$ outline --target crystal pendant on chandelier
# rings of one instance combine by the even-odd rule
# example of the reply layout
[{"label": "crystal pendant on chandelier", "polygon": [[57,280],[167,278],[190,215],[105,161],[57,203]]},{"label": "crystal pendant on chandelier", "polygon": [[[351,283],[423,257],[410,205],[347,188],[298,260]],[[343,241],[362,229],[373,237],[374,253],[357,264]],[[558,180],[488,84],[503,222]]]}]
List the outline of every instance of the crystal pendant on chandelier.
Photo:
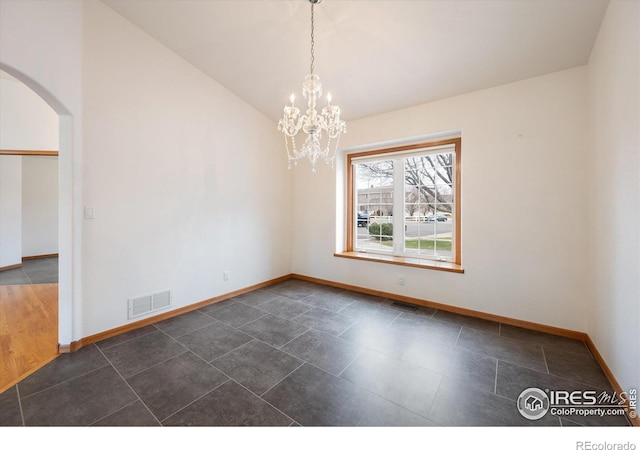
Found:
[{"label": "crystal pendant on chandelier", "polygon": [[[311,4],[311,59],[310,74],[306,76],[303,85],[303,96],[307,101],[308,108],[305,115],[301,115],[299,109],[295,105],[295,95],[291,94],[290,105],[285,105],[283,118],[278,122],[278,130],[284,134],[289,168],[296,164],[299,159],[308,158],[311,164],[314,173],[316,162],[320,159],[334,167],[336,150],[339,144],[340,133],[346,133],[346,124],[340,117],[340,107],[331,104],[331,95],[327,94],[327,104],[319,113],[316,108],[317,103],[322,95],[322,89],[319,76],[313,73],[314,63],[314,5],[322,0],[309,0]],[[307,136],[300,148],[297,144],[296,137],[301,129]]]}]

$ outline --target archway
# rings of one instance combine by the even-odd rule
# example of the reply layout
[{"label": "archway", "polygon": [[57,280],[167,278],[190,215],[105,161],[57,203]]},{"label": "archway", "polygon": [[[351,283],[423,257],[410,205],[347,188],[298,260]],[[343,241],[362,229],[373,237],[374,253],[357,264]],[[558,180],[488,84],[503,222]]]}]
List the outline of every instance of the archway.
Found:
[{"label": "archway", "polygon": [[59,143],[58,147],[59,157],[59,232],[58,236],[59,250],[58,295],[58,334],[59,352],[65,352],[70,351],[73,340],[74,308],[74,299],[79,297],[80,287],[80,235],[81,215],[79,183],[74,180],[74,142],[73,127],[74,119],[68,109],[52,94],[36,81],[27,75],[5,64],[0,63],[0,69],[21,82],[34,92],[52,108],[58,114],[59,120],[58,131]]}]

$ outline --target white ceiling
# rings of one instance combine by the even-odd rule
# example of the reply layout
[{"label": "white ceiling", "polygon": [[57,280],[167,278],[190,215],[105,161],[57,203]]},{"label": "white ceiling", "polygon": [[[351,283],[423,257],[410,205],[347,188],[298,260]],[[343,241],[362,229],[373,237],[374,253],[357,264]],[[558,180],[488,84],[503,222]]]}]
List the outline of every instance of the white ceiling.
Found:
[{"label": "white ceiling", "polygon": [[[608,4],[605,0],[354,0],[326,0],[315,7],[315,73],[320,75],[325,94],[328,90],[347,121],[586,64]],[[301,85],[310,65],[310,3],[306,0],[103,0],[107,5],[275,121],[281,116],[283,107],[292,92],[301,99]]]}]

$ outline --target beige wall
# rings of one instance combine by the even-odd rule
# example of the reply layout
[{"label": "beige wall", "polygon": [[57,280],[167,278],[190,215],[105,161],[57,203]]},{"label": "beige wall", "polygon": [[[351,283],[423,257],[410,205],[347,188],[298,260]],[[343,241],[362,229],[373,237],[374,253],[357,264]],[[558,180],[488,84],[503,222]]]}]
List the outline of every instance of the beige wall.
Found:
[{"label": "beige wall", "polygon": [[22,163],[22,257],[56,254],[59,252],[58,237],[58,157],[24,156]]},{"label": "beige wall", "polygon": [[13,266],[21,264],[22,260],[22,220],[22,157],[18,156],[6,156],[0,156],[0,268]]},{"label": "beige wall", "polygon": [[616,376],[623,390],[640,387],[640,2],[611,1],[589,62],[589,85],[591,121],[590,134],[590,234],[589,238],[591,269],[589,280],[592,301],[589,305],[587,330],[608,365]]},{"label": "beige wall", "polygon": [[[127,324],[127,298],[172,289],[174,309],[290,273],[290,181],[280,136],[274,123],[102,4],[98,2],[84,4],[83,98],[83,179],[84,205],[95,208],[96,219],[83,221],[83,260],[84,336]],[[223,271],[229,271],[231,280],[223,282]]]}]

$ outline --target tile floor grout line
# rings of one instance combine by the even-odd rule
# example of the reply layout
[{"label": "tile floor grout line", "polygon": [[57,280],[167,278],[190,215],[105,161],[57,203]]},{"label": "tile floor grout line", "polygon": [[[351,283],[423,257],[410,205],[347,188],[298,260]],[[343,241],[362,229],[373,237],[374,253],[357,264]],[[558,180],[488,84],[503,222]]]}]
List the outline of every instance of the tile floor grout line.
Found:
[{"label": "tile floor grout line", "polygon": [[24,272],[24,273],[28,280],[29,280],[29,284],[35,284],[25,269]]},{"label": "tile floor grout line", "polygon": [[[235,326],[227,323],[228,326],[231,326],[236,329],[242,331],[242,327],[243,327],[250,324],[255,322],[269,315],[278,317],[274,315],[258,309],[259,308],[254,308],[264,313],[263,315],[257,318],[238,326]],[[246,331],[245,334],[247,334]]]},{"label": "tile floor grout line", "polygon": [[[184,349],[185,350],[177,354],[171,356],[157,363],[150,366],[144,368],[128,376],[127,378],[131,378],[140,374],[150,369],[154,368],[175,358],[189,352],[193,353],[191,350],[185,347],[180,342],[180,344]],[[109,360],[110,365],[111,364],[111,360]]]},{"label": "tile floor grout line", "polygon": [[517,404],[517,399],[510,398],[505,396],[505,395],[495,393],[491,393],[489,394],[494,395],[497,397],[502,399],[507,400],[516,404]]},{"label": "tile floor grout line", "polygon": [[[196,332],[199,331],[203,330],[215,324],[215,322],[212,322],[204,326],[193,329],[186,333],[175,336],[172,336],[165,332],[166,334],[176,340],[183,337]],[[215,320],[216,319],[212,317],[207,315],[209,317]],[[206,316],[206,313],[202,313],[205,314]],[[158,328],[158,329],[162,330],[159,328]],[[167,319],[170,320],[172,319]]]},{"label": "tile floor grout line", "polygon": [[542,353],[544,364],[545,362],[545,368],[547,372],[547,374],[551,374],[550,373],[547,360],[545,351],[543,346],[541,345],[540,345]]},{"label": "tile floor grout line", "polygon": [[[363,353],[365,351],[369,351],[388,357],[393,359],[397,359],[398,361],[402,361],[402,357],[398,358],[383,351],[365,344],[358,344],[347,340],[343,338],[338,337],[338,339],[341,339],[348,343],[359,347],[363,350],[359,353]],[[403,355],[404,357],[404,352]]]},{"label": "tile floor grout line", "polygon": [[[567,378],[557,375],[550,373],[546,373],[542,371],[523,366],[503,359],[497,358],[491,358],[494,359],[499,359],[497,360],[524,370],[535,372],[537,374],[546,375],[566,382],[578,384],[587,387],[595,389],[608,389],[601,386],[596,386],[587,382],[583,382],[578,380]],[[476,354],[487,357],[489,357],[478,353]]]},{"label": "tile floor grout line", "polygon": [[398,317],[397,315],[388,325],[387,323],[387,327],[389,327],[401,317],[406,313],[402,311],[399,311]]},{"label": "tile floor grout line", "polygon": [[445,424],[440,424],[437,422],[433,421],[433,419],[429,419],[432,413],[435,406],[437,397],[440,392],[442,388],[443,382],[445,378],[446,377],[442,376],[439,382],[438,387],[435,391],[435,393],[428,413],[426,417],[426,419],[440,425],[444,425]]},{"label": "tile floor grout line", "polygon": [[[297,339],[305,334],[310,331],[317,331],[318,333],[322,333],[334,338],[336,337],[329,334],[319,330],[313,328],[309,328],[303,333],[280,347],[275,347],[274,345],[264,341],[258,338],[254,338],[251,342],[256,341],[261,343],[267,345],[273,349],[279,351],[300,361],[302,361],[302,363],[288,374],[283,379],[279,381],[274,385],[269,388],[269,390],[273,389],[277,384],[281,383],[284,379],[290,375],[302,366],[302,365],[307,364],[331,375],[336,376],[332,373],[299,356],[293,354],[283,349],[284,346]],[[230,376],[226,372],[222,372],[237,383],[245,387],[242,383]],[[227,354],[231,353],[239,348],[249,344],[249,341],[239,347],[227,353]],[[361,351],[367,349],[363,347],[346,341],[347,343],[361,347]],[[210,364],[218,359],[217,358],[209,363]],[[223,371],[212,365],[215,369]]]},{"label": "tile floor grout line", "polygon": [[[421,413],[415,411],[407,407],[400,404],[393,400],[387,398],[373,391],[366,387],[353,382],[350,380],[342,378],[339,379],[351,384],[357,388],[365,391],[378,398],[382,400],[390,403],[406,411],[408,411],[425,419],[431,421],[428,417]],[[428,415],[430,415],[432,409],[435,402],[435,398],[443,378],[444,377],[440,377],[441,379],[439,382],[438,389],[435,390],[435,394],[433,396],[432,403]]]},{"label": "tile floor grout line", "polygon": [[[298,317],[303,314],[307,313],[309,311],[315,307],[311,306],[312,305],[301,304],[309,307],[310,308],[306,310],[289,318],[287,317],[280,316],[279,314],[275,314],[273,313],[260,308],[258,305],[254,307],[269,314],[274,315],[283,319],[293,321],[293,319]],[[294,300],[287,299],[285,300],[289,300],[298,304],[300,304],[301,303]],[[273,299],[273,300],[265,303],[269,303],[272,301],[277,299]]]},{"label": "tile floor grout line", "polygon": [[[265,343],[275,349],[278,350],[282,351],[288,354],[290,354],[283,349],[286,345],[287,345],[311,331],[317,331],[317,330],[310,328],[306,329],[303,333],[299,335],[282,345],[278,347],[275,346],[269,343]],[[260,341],[263,342],[265,341]],[[300,359],[302,358],[297,358]]]},{"label": "tile floor grout line", "polygon": [[[161,421],[158,418],[151,410],[138,394],[128,382],[127,380],[115,366],[107,356],[107,355],[103,353],[101,349],[96,346],[97,350],[98,350],[117,374],[122,380],[141,403],[145,408],[158,423],[161,427],[162,425]],[[114,411],[106,416],[107,417],[118,411]]]},{"label": "tile floor grout line", "polygon": [[64,380],[60,382],[54,384],[38,391],[32,393],[24,397],[25,400],[33,396],[49,390],[53,388],[57,387],[61,385],[92,373],[102,369],[110,365],[110,362],[111,361],[107,361],[109,364],[105,364],[105,365],[80,374]]},{"label": "tile floor grout line", "polygon": [[[277,347],[276,348],[280,350],[283,347],[287,345],[296,339],[307,333],[310,330],[314,328],[308,327],[307,327],[304,325],[297,323],[298,325],[305,326],[307,329],[303,332],[298,335],[292,339]],[[317,330],[315,331],[319,331],[321,330]]]},{"label": "tile floor grout line", "polygon": [[[302,361],[303,364],[302,364],[296,368],[296,370],[300,368],[300,366],[306,364],[317,369],[327,373],[332,376],[336,377],[338,376],[334,374],[328,371],[328,370],[316,365],[310,361],[308,361],[305,359],[295,355],[287,352],[278,348],[275,350],[280,350],[280,351],[301,361]],[[270,386],[269,390],[273,389],[276,386]],[[284,379],[284,378],[278,382],[278,384],[285,380]],[[295,370],[290,373],[286,376],[292,375],[290,374],[296,371]]]},{"label": "tile floor grout line", "polygon": [[217,369],[217,367],[213,366],[212,363],[242,348],[255,341],[259,341],[258,339],[248,335],[247,336],[251,338],[250,340],[229,351],[228,351],[221,355],[215,358],[210,361],[207,361],[199,355],[199,354],[192,350],[192,352],[202,359],[202,360],[211,365]]},{"label": "tile floor grout line", "polygon": [[[337,376],[327,370],[322,368],[307,360],[301,357],[289,352],[283,348],[285,344],[281,347],[276,347],[269,343],[256,338],[256,340],[262,343],[267,345],[273,349],[281,352],[298,360],[302,361],[302,365],[306,364],[320,370],[325,372],[333,376]],[[345,341],[345,343],[358,347],[359,352],[354,359],[360,354],[368,348],[357,344],[355,344]],[[336,337],[318,330],[312,329],[308,329],[304,334],[310,331],[315,331],[337,339]],[[301,335],[296,338],[292,340],[294,340],[302,336]],[[268,389],[271,390],[275,385]],[[281,380],[278,383],[278,384],[285,379]]]},{"label": "tile floor grout line", "polygon": [[[152,333],[156,331],[161,331],[153,324],[152,324],[147,325],[154,328],[154,329],[147,332],[134,337],[132,337],[124,341],[104,348],[98,345],[102,342],[106,341],[111,338],[106,339],[103,341],[101,341],[95,342],[96,346],[102,350],[105,350],[117,347],[124,344],[128,343],[136,339],[147,335]],[[118,335],[114,336],[114,338],[120,336],[122,336],[127,333],[123,333],[122,335]]]},{"label": "tile floor grout line", "polygon": [[[243,385],[235,380],[232,381],[234,381],[242,388],[249,392],[251,394],[255,396],[260,400],[262,401],[283,415],[294,423],[299,423],[296,420],[281,410],[271,403],[247,388]],[[290,373],[292,373],[304,364],[302,364],[297,368]],[[278,385],[281,381],[275,384],[274,387]],[[268,391],[263,394],[261,395],[265,395]],[[270,391],[273,387],[269,389]],[[288,376],[291,374],[287,375]]]},{"label": "tile floor grout line", "polygon": [[[457,347],[458,343],[459,340],[462,333],[462,331],[464,327],[461,326],[455,341],[453,345],[455,347]],[[472,353],[476,353],[478,352],[474,352]],[[486,356],[488,355],[483,355]],[[469,351],[471,351],[470,349]]]},{"label": "tile floor grout line", "polygon": [[360,323],[360,320],[358,320],[355,322],[347,328],[341,333],[336,336],[337,337],[339,338],[348,331],[356,325]]},{"label": "tile floor grout line", "polygon": [[364,347],[360,347],[358,352],[351,360],[336,376],[341,379],[341,376],[358,358],[368,350]]},{"label": "tile floor grout line", "polygon": [[339,310],[335,312],[339,313],[346,308],[350,306],[354,303],[353,299],[351,302],[344,306],[338,309]]},{"label": "tile floor grout line", "polygon": [[22,400],[20,396],[19,386],[20,385],[16,384],[16,393],[18,401],[21,418],[23,428],[25,426],[26,426],[24,415],[23,407],[22,404]]},{"label": "tile floor grout line", "polygon": [[[464,327],[460,325],[460,330],[456,342],[452,345],[455,347],[466,352],[485,358],[500,360],[500,358],[488,354],[465,348],[457,347],[458,341]],[[530,370],[538,373],[545,374],[545,372],[534,369],[531,368],[512,361],[505,361],[510,364],[526,370]],[[598,389],[602,389],[601,387],[597,387],[590,384],[554,375],[547,373],[548,375],[571,382],[579,383],[584,385],[593,387]],[[364,345],[365,348],[371,351],[390,357],[392,356],[376,348]],[[524,340],[504,336],[501,337],[506,338],[511,341],[520,342]],[[481,330],[475,330],[483,333],[493,335],[493,333],[488,333]],[[345,339],[339,336],[338,335],[338,339]],[[425,369],[434,371],[433,370],[422,367]],[[404,311],[402,314],[406,314]]]},{"label": "tile floor grout line", "polygon": [[[260,395],[252,391],[230,375],[222,370],[214,366],[213,367],[226,375],[230,379],[252,394],[256,396],[276,410],[281,413],[292,421],[292,423],[297,423],[302,426],[298,422],[263,398],[264,394],[265,395],[281,383],[293,373],[305,364],[335,376],[329,372],[299,357],[287,352],[268,343],[255,338],[253,339],[269,346],[275,350],[280,351],[296,359],[302,363],[290,372],[266,391]],[[303,334],[304,334],[312,329],[307,329]],[[297,337],[303,336],[301,335]]]},{"label": "tile floor grout line", "polygon": [[498,373],[499,361],[496,357],[495,370],[494,385],[494,389],[493,393],[496,394],[497,394]]},{"label": "tile floor grout line", "polygon": [[[305,364],[308,362],[300,358],[296,358],[297,360],[302,362],[296,368],[292,370],[266,390],[266,391],[261,394],[254,393],[256,396],[257,394],[259,398],[261,398],[281,383],[292,374]],[[243,384],[237,381],[236,382],[247,389]]]},{"label": "tile floor grout line", "polygon": [[[142,403],[140,398],[136,398],[138,399],[135,399],[123,406],[114,411],[110,412],[107,414],[97,419],[91,423],[86,426],[90,426],[89,427],[93,426],[102,420],[112,415],[117,413],[134,404],[139,401],[148,409],[144,403],[143,402]],[[128,385],[126,386],[130,389],[132,388]],[[119,373],[117,374],[121,377]],[[154,415],[154,419],[158,420],[156,419]]]},{"label": "tile floor grout line", "polygon": [[308,309],[301,313],[294,316],[289,319],[282,317],[282,318],[286,320],[290,320],[293,321],[293,319],[297,318],[302,315],[305,314],[313,309],[314,307],[310,305],[305,305],[310,307]]},{"label": "tile floor grout line", "polygon": [[[336,376],[327,370],[323,369],[312,364],[307,362],[304,363],[315,368],[327,374],[353,386],[357,389],[368,393],[379,399],[389,402],[396,406],[426,419],[429,420],[428,418],[423,415],[405,407],[399,404],[394,401],[384,397],[373,391],[352,381],[345,378],[341,378]],[[358,422],[359,424],[362,420],[362,416]],[[299,366],[297,370],[303,366]],[[266,395],[266,393],[262,395]],[[435,395],[434,398],[435,401]]]},{"label": "tile floor grout line", "polygon": [[231,381],[236,381],[229,378],[215,387],[205,392],[192,401],[170,414],[161,421],[159,421],[162,427],[166,427],[162,422],[166,421],[170,418],[174,416],[187,408],[211,393],[225,385]]}]

